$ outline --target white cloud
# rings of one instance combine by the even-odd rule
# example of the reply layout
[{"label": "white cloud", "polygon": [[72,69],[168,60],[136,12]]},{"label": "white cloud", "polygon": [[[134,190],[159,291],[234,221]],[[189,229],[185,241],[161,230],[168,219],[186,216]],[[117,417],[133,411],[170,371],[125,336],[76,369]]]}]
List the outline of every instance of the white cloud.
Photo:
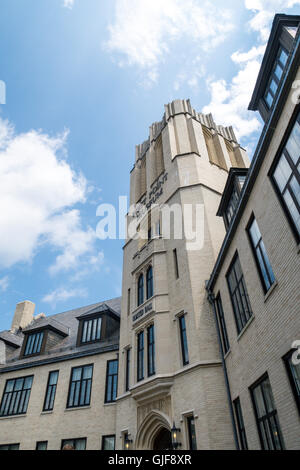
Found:
[{"label": "white cloud", "polygon": [[3,277],[5,278],[0,279],[0,290],[3,292],[5,292],[7,289],[9,285],[9,280],[8,276]]},{"label": "white cloud", "polygon": [[74,0],[64,0],[63,5],[65,8],[72,9],[74,5]]},{"label": "white cloud", "polygon": [[245,7],[250,10],[254,12],[254,17],[250,20],[249,24],[251,29],[259,33],[262,41],[266,41],[269,37],[271,24],[275,14],[286,10],[296,5],[300,5],[300,0],[245,0]]},{"label": "white cloud", "polygon": [[223,7],[213,5],[211,1],[189,0],[163,0],[116,0],[114,23],[108,26],[109,38],[104,45],[109,52],[120,54],[122,58],[118,61],[120,66],[129,65],[134,65],[147,70],[151,75],[150,80],[156,81],[158,64],[164,60],[170,50],[171,44],[177,40],[187,38],[194,43],[203,51],[210,50],[222,42],[233,28],[232,13]]},{"label": "white cloud", "polygon": [[51,269],[52,273],[77,267],[82,257],[94,255],[95,234],[91,228],[83,228],[79,210],[74,208],[75,204],[85,202],[88,187],[87,182],[82,174],[74,172],[66,160],[66,142],[68,131],[55,137],[51,137],[41,132],[33,131],[17,135],[11,124],[0,118],[0,267],[9,267],[19,262],[30,262],[33,258],[41,244],[48,243],[56,252],[57,258]]},{"label": "white cloud", "polygon": [[42,301],[46,303],[48,303],[52,305],[52,307],[55,307],[57,303],[69,300],[71,298],[79,298],[86,297],[88,292],[84,289],[68,289],[61,287],[49,293],[43,297]]},{"label": "white cloud", "polygon": [[254,132],[260,130],[260,123],[253,112],[247,111],[253,89],[258,75],[260,64],[257,60],[250,60],[244,66],[232,80],[230,84],[224,80],[208,81],[208,85],[211,95],[211,100],[209,104],[202,109],[204,113],[212,113],[214,118],[217,123],[227,126],[232,125],[234,128],[239,139],[250,135]]}]

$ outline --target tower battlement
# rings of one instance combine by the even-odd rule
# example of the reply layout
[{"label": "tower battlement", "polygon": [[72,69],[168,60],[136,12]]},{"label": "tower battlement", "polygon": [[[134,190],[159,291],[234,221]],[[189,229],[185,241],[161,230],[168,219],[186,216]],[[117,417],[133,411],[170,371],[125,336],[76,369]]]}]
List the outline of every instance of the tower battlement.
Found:
[{"label": "tower battlement", "polygon": [[150,147],[151,143],[157,139],[168,122],[177,115],[186,115],[192,118],[212,132],[218,134],[231,143],[239,146],[234,130],[232,126],[224,126],[216,124],[211,113],[207,114],[197,112],[191,105],[190,100],[186,99],[187,100],[175,100],[165,105],[165,111],[161,120],[162,121],[153,122],[149,128],[149,138],[142,143],[136,146],[136,161],[142,159],[145,155]]}]

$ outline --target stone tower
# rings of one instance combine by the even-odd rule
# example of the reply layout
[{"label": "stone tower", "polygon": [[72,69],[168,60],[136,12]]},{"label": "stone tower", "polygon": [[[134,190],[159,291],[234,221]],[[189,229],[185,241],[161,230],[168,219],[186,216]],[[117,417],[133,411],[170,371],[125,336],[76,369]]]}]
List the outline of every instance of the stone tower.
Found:
[{"label": "stone tower", "polygon": [[[130,181],[130,202],[133,207],[128,213],[128,225],[136,225],[138,237],[130,233],[124,247],[122,302],[116,432],[116,446],[120,450],[128,438],[132,449],[152,449],[167,448],[173,422],[181,431],[178,436],[182,449],[229,449],[235,447],[214,320],[206,297],[205,282],[210,276],[225,234],[224,222],[216,215],[230,167],[249,167],[248,157],[237,141],[232,128],[225,128],[214,123],[212,116],[195,112],[188,100],[177,100],[165,106],[163,119],[151,126],[148,140],[136,147],[136,158]],[[175,231],[175,221],[182,221],[182,236]],[[197,233],[198,240],[192,240],[187,234],[187,228]],[[165,236],[169,221],[171,226],[169,235]],[[197,215],[201,223],[197,226]]]}]

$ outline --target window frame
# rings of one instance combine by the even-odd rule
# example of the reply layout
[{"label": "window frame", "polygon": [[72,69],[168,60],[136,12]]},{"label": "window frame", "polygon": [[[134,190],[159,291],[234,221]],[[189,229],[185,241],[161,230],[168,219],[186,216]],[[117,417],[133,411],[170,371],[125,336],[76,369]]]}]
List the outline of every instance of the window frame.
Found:
[{"label": "window frame", "polygon": [[113,451],[111,450],[104,449],[104,445],[105,439],[110,438],[114,438],[114,448],[113,450],[117,449],[116,448],[116,435],[114,434],[110,434],[112,435],[102,435],[102,437],[101,450],[106,451]]},{"label": "window frame", "polygon": [[[89,318],[83,319],[80,321],[81,325],[80,334],[80,345],[85,345],[102,342],[103,338],[103,333],[104,325],[103,316],[102,314],[100,315],[96,315]],[[83,341],[83,337],[84,333],[85,323],[91,323],[90,334],[89,338],[90,337],[92,336],[94,322],[96,322],[96,335],[97,337],[98,325],[100,321],[100,338],[95,338],[94,340],[90,339],[89,341]],[[88,330],[85,335],[88,336]],[[89,327],[87,325],[87,331]]]},{"label": "window frame", "polygon": [[[285,202],[282,194],[274,178],[274,174],[281,158],[284,153],[284,150],[294,127],[297,121],[298,121],[300,125],[300,104],[295,107],[295,109],[286,129],[285,134],[278,149],[277,153],[273,161],[268,174],[271,184],[279,202],[290,227],[292,233],[298,245],[300,242],[300,235],[293,219],[289,211]],[[294,175],[294,173],[291,174]]]},{"label": "window frame", "polygon": [[[279,421],[277,409],[275,404],[274,397],[268,373],[266,373],[258,379],[254,384],[249,387],[250,394],[256,422],[256,424],[259,436],[262,451],[263,450],[277,450],[270,432],[271,439],[274,449],[271,449],[269,444],[265,426],[264,422],[267,421],[268,423],[268,430],[272,429],[270,422],[271,418],[274,418],[275,423],[278,433],[277,433],[280,444],[281,449],[277,449],[280,450],[285,450],[285,446],[283,438]],[[255,399],[254,392],[257,387],[260,387],[264,405],[266,411],[265,415],[259,418],[258,413],[257,404]],[[262,385],[267,379],[270,385],[270,388],[274,405],[274,410],[269,413],[267,403]],[[265,447],[260,424],[262,421],[266,437],[268,448]]]},{"label": "window frame", "polygon": [[[59,376],[59,370],[55,370],[53,371],[49,371],[46,389],[43,407],[43,412],[48,412],[53,411],[54,407],[56,394]],[[54,389],[53,403],[53,407],[51,408],[46,408],[46,404],[48,395],[48,391],[49,387],[51,387],[50,395],[49,399],[49,403],[51,402],[50,398],[52,398],[53,390]],[[51,374],[55,374],[53,373],[57,373],[57,379],[56,384],[52,384],[50,385],[50,380]]]},{"label": "window frame", "polygon": [[[146,274],[146,300],[148,300],[152,298],[154,294],[154,283],[153,268],[151,264],[150,266],[148,266]],[[150,273],[151,275],[148,274]]]},{"label": "window frame", "polygon": [[[75,409],[90,406],[91,402],[92,392],[93,379],[94,369],[94,364],[87,364],[85,365],[72,367],[70,375],[69,386],[67,400],[66,409]],[[91,382],[89,398],[89,402],[82,405],[79,404],[77,405],[72,404],[71,406],[69,403],[72,384],[74,382],[80,382],[80,384],[78,397],[79,397],[78,403],[79,402],[80,402],[81,389],[83,380],[84,381],[86,382],[90,381]],[[84,368],[89,368],[87,367],[92,367],[92,374],[91,378],[87,379],[82,379],[83,371]],[[77,380],[75,381],[72,380],[73,371],[76,369],[82,369],[80,381]],[[74,402],[74,397],[73,398],[73,404]],[[74,392],[74,396],[75,396],[75,390]],[[75,388],[76,390],[76,385]]]},{"label": "window frame", "polygon": [[[114,403],[116,400],[118,392],[118,369],[119,363],[118,359],[107,360],[106,371],[106,377],[105,394],[104,403],[106,404],[110,403]],[[111,363],[115,363],[116,361],[117,365],[117,373],[109,374],[109,368]],[[109,377],[112,377],[111,393],[109,398],[108,396],[108,383]],[[114,399],[114,390],[115,380],[116,382],[116,395]]]},{"label": "window frame", "polygon": [[[86,437],[84,438],[79,438],[63,439],[61,441],[61,450],[63,450],[64,444],[65,446],[68,441],[73,441],[74,444],[77,441],[85,441],[85,449],[82,449],[82,451],[85,451],[87,446],[87,439]],[[75,446],[73,443],[74,450],[78,450],[75,447]]]},{"label": "window frame", "polygon": [[[234,315],[237,331],[238,335],[242,334],[241,333],[249,323],[253,317],[253,313],[248,292],[243,271],[240,260],[239,255],[237,250],[231,262],[229,267],[226,273],[226,279]],[[244,293],[244,297],[248,307],[249,319],[246,318],[245,310],[243,310],[243,315],[246,321],[244,323],[242,320],[243,318],[240,312],[237,312],[234,302],[236,292],[238,291],[241,305],[245,308],[240,290],[240,285],[242,285]],[[232,292],[229,280],[230,274],[234,270],[236,285],[234,292]],[[239,263],[242,276],[238,281],[237,275],[235,270],[235,266],[238,261]],[[242,326],[240,328],[239,322]],[[239,316],[236,314],[239,313]]]},{"label": "window frame", "polygon": [[[48,441],[37,441],[36,444],[36,449],[34,450],[39,451],[47,451],[48,449]],[[46,444],[46,449],[40,449],[37,447],[41,444]]]},{"label": "window frame", "polygon": [[179,275],[178,257],[177,249],[175,249],[177,248],[173,249],[173,256],[175,272],[175,279],[178,280],[180,276]]},{"label": "window frame", "polygon": [[[13,444],[4,444],[0,445],[0,449],[1,453],[3,451],[13,451],[20,450],[20,443],[15,443]],[[15,446],[19,447],[16,449],[11,449],[11,447],[17,447]],[[4,449],[4,447],[9,447],[8,449]]]},{"label": "window frame", "polygon": [[[266,249],[262,235],[256,218],[253,212],[252,214],[246,228],[246,230],[251,248],[255,263],[263,290],[264,294],[267,294],[272,287],[273,287],[276,282],[276,278],[270,261],[268,253]],[[259,231],[260,237],[258,242],[255,247],[254,241],[251,234],[251,229],[254,222],[256,222]],[[259,249],[260,255],[262,259],[270,287],[267,287],[263,274],[261,266],[257,253],[257,249]],[[264,245],[268,262],[271,270],[271,273],[270,272],[266,262],[265,256],[261,247],[261,242]],[[272,282],[271,274],[273,275],[274,279]]]},{"label": "window frame", "polygon": [[[144,330],[143,330],[137,333],[137,382],[142,382],[140,381],[144,380],[145,374],[144,359],[145,341],[145,337]],[[141,348],[140,342],[140,338],[143,338],[142,346]]]},{"label": "window frame", "polygon": [[[148,377],[150,377],[156,374],[155,367],[155,332],[154,325],[153,323],[147,327],[147,367]],[[150,334],[152,330],[152,342],[150,342]],[[152,361],[152,370],[150,366],[150,365]]]},{"label": "window frame", "polygon": [[130,373],[131,357],[131,353],[132,349],[131,348],[127,348],[125,351],[126,358],[125,361],[125,392],[128,392],[130,389]]},{"label": "window frame", "polygon": [[[37,330],[33,332],[29,333],[29,332],[25,334],[24,342],[23,345],[21,355],[22,358],[28,358],[37,356],[41,355],[44,351],[47,338],[47,333],[44,328],[40,330]],[[40,342],[39,347],[37,351],[33,353],[26,354],[26,352],[30,338],[37,337],[40,335],[42,335],[42,338]],[[35,346],[35,344],[36,338],[33,342]]]},{"label": "window frame", "polygon": [[138,307],[144,303],[144,273],[140,273],[140,274],[138,277],[137,284],[138,288],[137,293],[137,305]]},{"label": "window frame", "polygon": [[[289,56],[289,51],[280,43],[275,57],[266,87],[264,91],[263,97],[264,103],[269,112],[272,107],[274,103],[284,72],[287,62],[284,64],[280,60],[281,52],[285,52],[287,56],[287,61]],[[278,65],[282,69],[282,73],[280,78],[276,75],[275,71]],[[271,84],[273,80],[277,86],[275,92],[271,89]],[[270,92],[272,99],[272,103],[270,104],[268,103],[266,98]]]},{"label": "window frame", "polygon": [[[6,395],[13,395],[13,409],[15,408],[17,399],[19,400],[18,405],[18,409],[20,408],[20,404],[23,400],[23,406],[21,412],[13,413],[0,414],[0,417],[19,416],[27,414],[30,398],[32,388],[34,379],[34,375],[28,375],[30,376],[25,376],[8,379],[6,381],[2,396],[0,407],[0,413],[2,408],[4,401]],[[14,382],[13,388],[15,388],[15,383],[19,380],[23,380],[22,390],[14,390],[11,392],[6,392],[6,389],[9,382]],[[25,380],[31,378],[32,378],[31,386],[30,389],[23,389]],[[21,398],[25,390],[26,392],[24,398]],[[11,400],[9,403],[9,410],[11,407]],[[24,412],[24,405],[26,402],[26,409]],[[20,393],[18,397],[18,392],[22,392]],[[14,398],[14,394],[16,394],[15,396]],[[6,401],[5,406],[6,408]]]},{"label": "window frame", "polygon": [[[186,314],[184,313],[178,317],[179,325],[180,340],[181,346],[181,358],[183,366],[185,366],[189,364],[189,351],[188,347],[187,330],[186,322],[185,318]],[[183,323],[184,321],[184,325],[183,327]]]},{"label": "window frame", "polygon": [[241,404],[240,397],[237,397],[233,402],[234,413],[235,415],[235,420],[237,427],[238,431],[239,445],[241,450],[248,450],[248,446],[246,430],[244,422],[243,414]]},{"label": "window frame", "polygon": [[226,324],[224,312],[222,300],[220,292],[218,292],[218,293],[215,300],[217,315],[218,321],[220,328],[224,357],[230,350],[230,345]]},{"label": "window frame", "polygon": [[288,353],[284,355],[282,359],[283,359],[286,371],[292,391],[295,400],[299,415],[300,415],[300,390],[298,394],[298,392],[294,377],[291,368],[290,360],[292,356],[297,350],[298,349],[293,349],[288,352]]},{"label": "window frame", "polygon": [[[197,447],[197,438],[195,422],[195,418],[193,414],[192,414],[185,417],[186,422],[187,434],[189,449],[189,450],[194,451],[198,450]],[[192,426],[191,421],[194,421],[193,426],[194,426],[195,442],[195,448],[193,444]]]}]

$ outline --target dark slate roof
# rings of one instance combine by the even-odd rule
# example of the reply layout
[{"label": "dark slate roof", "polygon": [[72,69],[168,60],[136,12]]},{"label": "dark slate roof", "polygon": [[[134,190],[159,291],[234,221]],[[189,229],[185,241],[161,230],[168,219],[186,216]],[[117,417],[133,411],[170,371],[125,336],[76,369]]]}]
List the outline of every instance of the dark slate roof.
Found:
[{"label": "dark slate roof", "polygon": [[[69,333],[61,342],[52,348],[46,353],[35,357],[19,359],[20,349],[18,349],[9,356],[5,365],[0,366],[0,373],[9,370],[23,368],[60,360],[64,360],[84,355],[95,354],[111,350],[117,350],[119,342],[119,334],[98,343],[84,345],[77,348],[78,317],[87,313],[90,313],[92,309],[94,313],[103,311],[104,306],[106,306],[104,311],[112,311],[113,315],[120,318],[121,304],[121,298],[116,298],[110,300],[79,308],[35,320],[24,331],[33,330],[49,324],[62,328]],[[6,331],[0,333],[0,337],[4,336],[16,341],[21,345],[23,338],[23,334],[19,332],[15,334]]]},{"label": "dark slate roof", "polygon": [[69,327],[53,318],[49,317],[43,317],[33,321],[30,325],[22,330],[24,334],[25,333],[33,332],[36,330],[42,329],[49,328],[55,331],[63,336],[68,336],[69,334]]},{"label": "dark slate roof", "polygon": [[18,334],[14,334],[9,331],[4,331],[0,332],[0,340],[2,340],[9,345],[15,346],[16,347],[20,347],[22,344],[23,339],[23,335]]},{"label": "dark slate roof", "polygon": [[105,302],[98,306],[97,306],[86,312],[82,314],[77,317],[78,319],[82,319],[89,316],[98,313],[110,311],[113,315],[118,317],[119,319],[120,317],[120,312],[115,311],[113,308],[106,303]]}]

